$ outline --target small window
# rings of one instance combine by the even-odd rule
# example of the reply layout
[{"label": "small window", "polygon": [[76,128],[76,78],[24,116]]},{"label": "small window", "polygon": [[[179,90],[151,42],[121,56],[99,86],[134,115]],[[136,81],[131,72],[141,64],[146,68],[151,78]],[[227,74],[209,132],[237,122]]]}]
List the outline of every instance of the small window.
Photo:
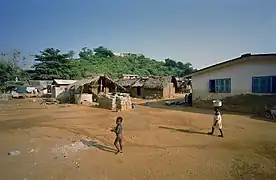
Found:
[{"label": "small window", "polygon": [[231,79],[229,78],[225,78],[227,79],[217,79],[209,80],[209,92],[220,93],[231,93]]},{"label": "small window", "polygon": [[276,76],[264,76],[260,77],[253,77],[252,80],[252,93],[276,93]]}]

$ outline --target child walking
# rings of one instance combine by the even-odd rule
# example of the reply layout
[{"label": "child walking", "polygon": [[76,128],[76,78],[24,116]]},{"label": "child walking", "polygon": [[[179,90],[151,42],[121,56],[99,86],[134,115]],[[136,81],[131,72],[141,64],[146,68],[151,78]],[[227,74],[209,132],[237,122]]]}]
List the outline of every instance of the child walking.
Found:
[{"label": "child walking", "polygon": [[123,119],[122,117],[117,117],[116,122],[116,127],[114,129],[110,130],[116,134],[116,138],[114,142],[114,146],[115,146],[117,150],[116,154],[120,153],[118,152],[122,153],[123,147],[122,148],[123,133],[122,134],[123,129],[122,125]]},{"label": "child walking", "polygon": [[217,126],[219,130],[221,135],[219,136],[222,137],[223,137],[222,126],[222,118],[221,114],[219,110],[219,108],[215,107],[214,122],[213,121],[212,131],[208,134],[213,135],[215,129]]}]

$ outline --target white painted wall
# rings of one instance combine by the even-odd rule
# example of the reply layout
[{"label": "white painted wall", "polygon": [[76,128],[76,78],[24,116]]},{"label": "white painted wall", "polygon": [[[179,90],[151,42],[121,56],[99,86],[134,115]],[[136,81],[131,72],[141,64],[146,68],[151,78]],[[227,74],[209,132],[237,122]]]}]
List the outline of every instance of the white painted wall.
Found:
[{"label": "white painted wall", "polygon": [[43,94],[41,95],[45,95],[49,92],[48,91],[47,89],[43,89],[41,93]]},{"label": "white painted wall", "polygon": [[61,93],[65,92],[65,91],[67,87],[68,86],[61,86],[59,87],[53,86],[52,91],[52,96],[53,98],[57,98]]},{"label": "white painted wall", "polygon": [[75,102],[78,104],[80,104],[84,102],[93,103],[93,97],[92,99],[93,95],[91,94],[81,94],[81,97],[80,94],[76,94],[74,96],[75,98]]},{"label": "white painted wall", "polygon": [[[210,99],[221,98],[241,94],[248,93],[252,93],[252,77],[257,76],[276,76],[276,59],[269,58],[263,59],[257,58],[252,59],[248,60],[242,62],[230,65],[229,66],[214,70],[204,73],[192,76],[193,100],[200,99],[205,100]],[[222,79],[224,78],[231,78],[231,93],[209,93],[209,79]]]}]

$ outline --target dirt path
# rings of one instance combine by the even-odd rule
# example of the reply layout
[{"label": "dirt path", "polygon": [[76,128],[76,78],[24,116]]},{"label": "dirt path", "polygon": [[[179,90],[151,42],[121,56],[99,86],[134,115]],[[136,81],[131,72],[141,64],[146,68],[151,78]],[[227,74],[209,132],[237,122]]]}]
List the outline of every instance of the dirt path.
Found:
[{"label": "dirt path", "polygon": [[[212,122],[212,117],[207,110],[201,113],[185,112],[184,108],[174,110],[139,106],[134,110],[116,113],[102,109],[85,106],[70,105],[44,106],[25,100],[11,101],[7,104],[0,104],[0,151],[1,179],[19,180],[60,179],[84,180],[89,179],[94,180],[110,180],[115,179],[130,180],[135,179],[140,180],[157,179],[155,180],[181,179],[276,179],[276,123],[254,120],[246,116],[223,114],[225,138],[206,135]],[[114,136],[109,130],[114,124],[114,119],[119,115],[124,116],[124,154],[114,155],[113,144]],[[9,151],[18,150],[22,153],[16,156],[8,156]]]}]

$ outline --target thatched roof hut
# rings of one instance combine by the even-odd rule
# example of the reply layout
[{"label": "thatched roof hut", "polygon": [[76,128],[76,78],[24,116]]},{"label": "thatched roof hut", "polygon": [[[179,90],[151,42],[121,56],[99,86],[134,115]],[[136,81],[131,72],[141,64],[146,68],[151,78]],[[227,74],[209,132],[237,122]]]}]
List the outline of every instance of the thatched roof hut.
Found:
[{"label": "thatched roof hut", "polygon": [[75,83],[70,84],[68,87],[68,89],[77,89],[82,86],[86,84],[89,84],[95,82],[97,80],[98,80],[99,77],[98,76],[95,76],[91,77],[85,78],[75,82]]},{"label": "thatched roof hut", "polygon": [[170,76],[166,76],[168,77],[151,77],[147,80],[144,83],[143,87],[149,89],[162,89],[168,85],[170,83],[174,83],[175,86],[177,86],[177,83],[175,78]]},{"label": "thatched roof hut", "polygon": [[93,76],[83,79],[82,79],[74,83],[69,85],[68,88],[70,90],[75,89],[73,90],[78,91],[80,88],[81,87],[87,84],[89,84],[93,86],[94,85],[99,85],[99,81],[104,79],[108,81],[106,82],[109,83],[113,84],[118,87],[123,89],[124,90],[125,88],[110,78],[106,75],[95,75],[97,76]]},{"label": "thatched roof hut", "polygon": [[138,79],[132,86],[133,87],[143,87],[146,81],[150,79],[147,77],[143,78],[145,77],[142,77]]},{"label": "thatched roof hut", "polygon": [[93,102],[93,101],[98,99],[100,93],[108,94],[109,93],[114,93],[118,91],[120,92],[125,90],[125,88],[107,76],[105,75],[96,75],[83,79],[82,79],[74,83],[67,86],[68,91],[70,95],[70,102],[73,102],[78,104],[84,102]]},{"label": "thatched roof hut", "polygon": [[140,79],[138,78],[134,78],[136,79],[120,79],[116,81],[117,83],[124,87],[130,87],[138,80]]}]

